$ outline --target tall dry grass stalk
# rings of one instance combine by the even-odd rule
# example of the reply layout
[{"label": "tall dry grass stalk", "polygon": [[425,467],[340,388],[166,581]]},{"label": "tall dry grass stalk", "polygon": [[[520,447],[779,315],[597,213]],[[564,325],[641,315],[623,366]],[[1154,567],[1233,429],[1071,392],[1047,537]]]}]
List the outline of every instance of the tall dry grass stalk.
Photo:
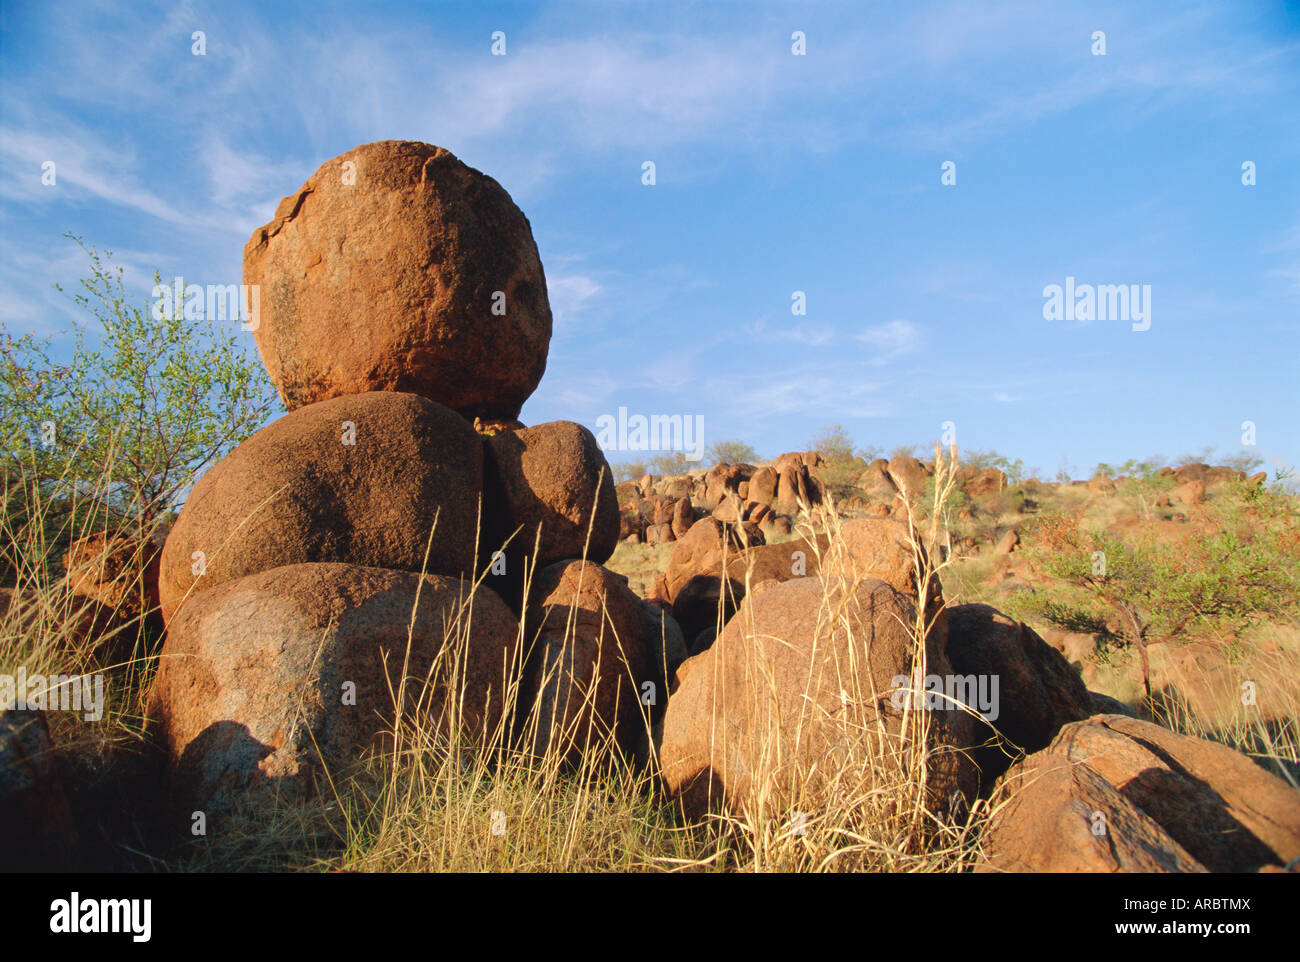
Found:
[{"label": "tall dry grass stalk", "polygon": [[[115,479],[107,466],[101,476],[87,481],[72,477],[69,470],[75,458],[70,456],[60,477],[42,479],[10,462],[0,477],[0,637],[0,673],[13,674],[21,667],[31,676],[111,673],[112,684],[107,686],[109,715],[95,729],[108,736],[122,727],[138,735],[143,723],[142,693],[151,678],[158,612],[147,605],[143,580],[128,574],[118,581],[122,601],[117,606],[100,604],[78,593],[63,565],[63,555],[73,543],[98,536],[129,547],[129,555],[115,559],[126,572],[143,572],[162,520],[155,518],[142,525],[109,509]],[[97,575],[104,581],[106,559],[102,557]],[[76,726],[81,735],[90,730]]]},{"label": "tall dry grass stalk", "polygon": [[[861,579],[849,579],[843,584],[824,580],[810,664],[822,666],[809,673],[798,701],[810,707],[788,718],[790,700],[778,688],[783,682],[772,676],[760,655],[745,666],[750,694],[750,778],[743,802],[712,816],[693,830],[701,852],[695,864],[756,871],[960,871],[979,853],[973,843],[989,809],[981,802],[971,808],[936,804],[930,789],[930,713],[905,709],[901,722],[888,720],[876,707],[891,696],[874,688],[870,647],[856,634],[872,622],[857,591]],[[929,535],[908,518],[921,599],[937,598],[939,564],[932,563],[939,534],[937,520],[953,484],[954,463],[941,459]],[[838,516],[829,492],[825,511],[806,510],[798,531],[815,555],[817,571],[846,555]],[[907,626],[915,686],[919,692],[927,672],[926,641],[942,609],[922,603],[916,606],[916,622]],[[786,644],[782,638],[760,636],[749,606],[742,605],[726,628],[733,636],[739,626],[751,650]],[[841,704],[833,712],[817,706],[819,693],[839,690]],[[746,597],[754,588],[752,563],[742,573]],[[725,543],[721,569],[728,571],[728,547]],[[836,636],[849,638],[848,644],[836,645]],[[721,633],[723,615],[720,604],[717,625]]]},{"label": "tall dry grass stalk", "polygon": [[[1222,743],[1251,757],[1272,773],[1300,789],[1300,687],[1295,683],[1300,674],[1300,653],[1285,650],[1256,658],[1247,673],[1252,692],[1246,692],[1238,673],[1194,665],[1176,672],[1170,690],[1159,692],[1150,703],[1151,720],[1178,733]],[[1198,690],[1197,705],[1178,689]]]}]

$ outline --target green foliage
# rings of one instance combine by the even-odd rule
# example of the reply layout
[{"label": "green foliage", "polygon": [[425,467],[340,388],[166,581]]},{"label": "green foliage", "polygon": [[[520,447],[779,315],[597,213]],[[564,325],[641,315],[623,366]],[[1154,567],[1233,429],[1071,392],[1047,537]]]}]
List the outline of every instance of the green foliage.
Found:
[{"label": "green foliage", "polygon": [[[948,526],[959,527],[955,520],[962,514],[973,511],[973,501],[967,492],[959,485],[954,485],[947,493],[940,505],[941,516]],[[918,511],[923,516],[928,516],[935,503],[937,482],[935,474],[926,477],[924,493],[918,505]]]},{"label": "green foliage", "polygon": [[1025,467],[1022,459],[1011,460],[1000,456],[994,462],[994,466],[1000,468],[1007,476],[1008,482],[1012,484],[1017,484],[1023,481],[1025,477]]},{"label": "green foliage", "polygon": [[1294,466],[1279,463],[1275,466],[1274,477],[1269,486],[1269,491],[1276,495],[1300,496],[1300,480],[1297,476],[1297,472]]},{"label": "green foliage", "polygon": [[756,450],[746,442],[735,440],[726,440],[713,443],[707,448],[704,459],[704,463],[710,465],[726,463],[731,464],[752,464],[761,460]]},{"label": "green foliage", "polygon": [[978,473],[991,467],[1001,470],[1007,477],[1009,484],[1015,484],[1019,483],[1024,479],[1025,469],[1022,459],[1012,460],[994,450],[985,451],[975,450],[961,451],[961,462],[964,467]]},{"label": "green foliage", "polygon": [[1094,476],[1099,476],[1109,479],[1123,477],[1139,480],[1151,480],[1164,464],[1164,459],[1157,456],[1143,460],[1129,459],[1116,467],[1104,462],[1099,463],[1094,471]]},{"label": "green foliage", "polygon": [[858,487],[858,482],[868,465],[866,461],[856,458],[829,461],[817,469],[817,475],[833,499],[838,503],[842,503],[855,496],[860,496],[862,492]]},{"label": "green foliage", "polygon": [[615,482],[619,483],[630,480],[636,480],[650,472],[647,462],[643,460],[616,462],[610,465]]},{"label": "green foliage", "polygon": [[1229,456],[1219,459],[1223,465],[1247,475],[1254,474],[1264,463],[1264,459],[1258,455],[1243,452],[1236,455]]},{"label": "green foliage", "polygon": [[616,483],[628,480],[637,480],[647,474],[658,476],[669,476],[690,473],[703,469],[708,459],[697,462],[689,460],[684,452],[676,451],[655,455],[649,458],[615,463],[610,466]]},{"label": "green foliage", "polygon": [[1175,459],[1173,467],[1177,468],[1198,463],[1212,464],[1215,459],[1214,453],[1215,447],[1212,445],[1202,448],[1200,452],[1196,454],[1185,454]]},{"label": "green foliage", "polygon": [[651,469],[650,473],[660,476],[669,476],[687,473],[701,469],[705,466],[703,461],[690,461],[684,451],[672,451],[653,456],[650,460]]},{"label": "green foliage", "polygon": [[1074,518],[1054,516],[1041,519],[1025,552],[1030,562],[1063,584],[1053,587],[1051,603],[1043,595],[1043,615],[1063,627],[1074,628],[1081,618],[1111,625],[1114,633],[1127,642],[1141,644],[1173,638],[1200,627],[1235,633],[1261,616],[1279,612],[1294,603],[1300,591],[1300,569],[1294,564],[1300,544],[1300,527],[1293,516],[1265,526],[1248,523],[1222,512],[1210,530],[1190,529],[1174,541],[1157,541],[1139,528],[1118,533],[1086,529]]},{"label": "green foliage", "polygon": [[985,510],[995,516],[1010,514],[1025,514],[1031,512],[1037,506],[1027,495],[1023,487],[1018,486],[1012,487],[1008,486],[1000,492],[989,496],[984,500]]},{"label": "green foliage", "polygon": [[[1141,462],[1136,469],[1124,476],[1126,480],[1118,483],[1117,491],[1124,502],[1137,512],[1140,517],[1149,520],[1158,513],[1154,506],[1161,496],[1171,491],[1178,484],[1176,479],[1172,473],[1160,473],[1160,469],[1151,462]],[[1164,516],[1168,513],[1168,509],[1159,509],[1159,513]],[[1124,466],[1131,466],[1133,462],[1126,462]]]},{"label": "green foliage", "polygon": [[1095,613],[1076,606],[1046,599],[1043,605],[1042,614],[1051,622],[1071,631],[1088,634],[1109,635],[1109,629],[1104,620]]},{"label": "green foliage", "polygon": [[187,320],[179,303],[170,317],[157,318],[149,307],[129,304],[120,269],[111,265],[111,252],[103,255],[74,238],[88,256],[91,270],[72,299],[104,328],[99,346],[91,346],[81,325],[75,328],[70,360],[62,364],[52,359],[48,342],[28,333],[15,337],[0,327],[0,434],[6,476],[19,475],[58,490],[83,493],[108,477],[100,497],[108,510],[131,517],[139,530],[171,508],[203,470],[256,430],[279,404],[262,364],[247,355],[236,335],[211,320]]}]

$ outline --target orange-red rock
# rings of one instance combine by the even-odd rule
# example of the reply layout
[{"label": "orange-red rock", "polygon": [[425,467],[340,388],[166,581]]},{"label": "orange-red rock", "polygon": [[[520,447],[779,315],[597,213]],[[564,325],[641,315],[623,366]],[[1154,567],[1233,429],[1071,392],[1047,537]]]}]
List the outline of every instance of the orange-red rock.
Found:
[{"label": "orange-red rock", "polygon": [[631,754],[643,756],[648,747],[649,716],[661,712],[667,696],[667,672],[686,656],[680,633],[659,606],[648,605],[633,593],[622,576],[591,562],[570,561],[547,567],[536,576],[525,624],[528,628],[527,670],[522,709],[533,749],[539,754],[552,750],[567,758],[578,758],[587,747],[610,743]]},{"label": "orange-red rock", "polygon": [[291,564],[333,562],[451,575],[469,574],[473,570],[483,463],[482,442],[469,423],[448,408],[413,394],[377,392],[336,398],[293,411],[254,434],[198,480],[165,543],[160,564],[159,593],[164,617],[168,619],[186,596],[253,573]]},{"label": "orange-red rock", "polygon": [[[518,621],[490,590],[480,589],[471,596],[464,580],[414,573],[340,564],[300,564],[264,571],[219,585],[193,596],[172,618],[149,702],[165,754],[178,822],[187,822],[195,806],[212,814],[227,811],[245,795],[302,794],[321,782],[327,771],[336,777],[391,725],[406,665],[405,711],[420,703],[423,723],[476,740],[491,735],[501,722],[509,673],[518,669]],[[472,618],[463,616],[472,600]]]},{"label": "orange-red rock", "polygon": [[[677,674],[679,686],[667,706],[659,755],[662,774],[669,792],[680,796],[687,812],[754,808],[770,788],[769,804],[809,811],[834,791],[857,797],[874,782],[877,765],[895,763],[881,756],[880,745],[898,734],[901,712],[890,703],[895,677],[912,672],[916,648],[908,627],[915,622],[912,601],[879,580],[866,579],[853,586],[839,579],[829,584],[811,576],[771,586],[749,596],[712,646],[684,662]],[[942,805],[956,791],[973,791],[974,769],[957,749],[970,743],[969,717],[954,711],[931,712],[930,790],[933,804]],[[950,672],[938,637],[926,638],[927,672]]]},{"label": "orange-red rock", "polygon": [[260,289],[260,319],[254,334],[263,361],[289,410],[337,396],[376,390],[418,393],[468,415],[513,420],[545,371],[552,321],[543,269],[527,218],[497,181],[465,165],[445,149],[424,143],[393,140],[361,145],[321,165],[298,191],[282,200],[271,223],[254,231],[244,250],[244,282]]},{"label": "orange-red rock", "polygon": [[[591,431],[574,422],[556,421],[514,431],[502,431],[486,439],[484,553],[488,558],[513,534],[505,555],[511,559],[535,556],[539,569],[562,559],[585,558],[600,563],[611,556],[620,537],[620,514],[611,470]],[[540,548],[535,547],[540,530]]]},{"label": "orange-red rock", "polygon": [[1119,715],[1100,715],[1064,727],[1049,747],[1017,764],[1005,776],[1012,803],[994,818],[985,836],[986,869],[1013,871],[1189,871],[1244,872],[1285,865],[1300,856],[1300,792],[1247,757],[1220,744],[1178,734],[1155,724]]}]

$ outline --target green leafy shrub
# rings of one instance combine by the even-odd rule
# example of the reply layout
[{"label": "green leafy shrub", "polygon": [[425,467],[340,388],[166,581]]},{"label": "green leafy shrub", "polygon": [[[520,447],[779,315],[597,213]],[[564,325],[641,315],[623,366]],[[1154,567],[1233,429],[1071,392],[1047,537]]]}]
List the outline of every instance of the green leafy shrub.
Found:
[{"label": "green leafy shrub", "polygon": [[1087,528],[1076,518],[1059,515],[1044,517],[1031,528],[1024,554],[1033,566],[1056,580],[1049,589],[1036,589],[1031,599],[1045,619],[1069,630],[1096,630],[1102,626],[1123,644],[1135,646],[1145,661],[1145,646],[1205,630],[1234,635],[1259,619],[1294,607],[1300,594],[1300,525],[1293,514],[1264,525],[1237,516],[1233,510],[1220,510],[1207,528],[1189,526],[1174,540],[1156,540],[1150,529],[1138,526],[1119,532]]},{"label": "green leafy shrub", "polygon": [[214,319],[187,319],[179,302],[170,314],[128,300],[120,269],[111,266],[111,253],[102,255],[75,239],[89,257],[90,269],[73,301],[104,329],[99,344],[90,343],[84,326],[74,328],[69,359],[56,361],[48,341],[29,333],[14,336],[0,324],[0,438],[6,518],[11,529],[22,529],[23,522],[9,513],[22,511],[35,484],[52,512],[42,512],[43,522],[58,521],[58,504],[81,502],[113,527],[129,525],[141,536],[173,508],[201,472],[260,427],[279,404],[261,361],[249,355],[236,334]]}]

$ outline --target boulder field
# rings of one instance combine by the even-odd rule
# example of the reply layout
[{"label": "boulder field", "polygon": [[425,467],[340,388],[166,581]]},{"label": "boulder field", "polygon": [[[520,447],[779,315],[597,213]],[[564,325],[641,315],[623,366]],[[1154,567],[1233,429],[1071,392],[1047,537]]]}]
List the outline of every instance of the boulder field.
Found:
[{"label": "boulder field", "polygon": [[[326,161],[244,246],[244,280],[261,291],[256,346],[289,412],[244,441],[196,483],[163,546],[134,546],[149,567],[137,603],[161,607],[166,635],[146,709],[165,773],[165,818],[186,826],[196,810],[216,819],[248,816],[281,798],[315,794],[358,760],[399,744],[410,721],[465,747],[490,742],[573,762],[602,745],[653,769],[659,790],[688,816],[779,808],[806,811],[875,791],[924,757],[924,797],[938,818],[1002,791],[1008,795],[980,842],[982,871],[1251,871],[1283,868],[1300,857],[1300,793],[1233,750],[1128,717],[1089,690],[1066,657],[1028,627],[984,604],[953,605],[906,521],[907,501],[924,495],[934,467],[906,455],[870,463],[858,482],[868,517],[839,522],[818,453],[788,453],[767,466],[721,464],[699,475],[616,482],[592,432],[568,420],[524,427],[516,418],[545,371],[552,322],[544,273],[528,220],[498,183],[430,144],[383,140]],[[0,782],[0,815],[34,833],[41,811],[67,821],[57,776],[41,759],[49,736],[39,716],[0,708],[0,756],[17,758]],[[114,546],[85,543],[68,556],[76,592],[94,604],[123,601]],[[671,546],[665,569],[644,598],[606,564],[621,541]],[[967,492],[997,497],[1007,478],[989,468],[961,478]],[[1186,470],[1187,501],[1216,476]]]}]

